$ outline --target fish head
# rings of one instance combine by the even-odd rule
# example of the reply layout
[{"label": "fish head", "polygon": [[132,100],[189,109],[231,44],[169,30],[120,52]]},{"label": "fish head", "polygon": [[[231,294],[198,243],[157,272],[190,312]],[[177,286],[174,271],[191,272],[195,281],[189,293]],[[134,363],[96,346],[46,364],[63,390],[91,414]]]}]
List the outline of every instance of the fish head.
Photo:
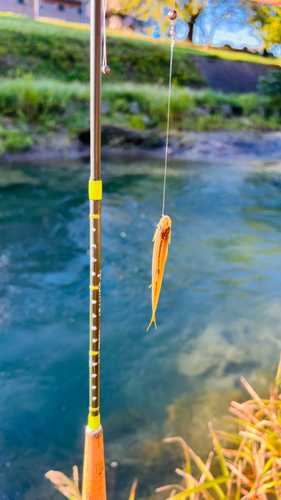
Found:
[{"label": "fish head", "polygon": [[172,223],[170,217],[166,215],[164,215],[161,219],[159,223],[159,227],[160,231],[170,231],[171,229],[171,225]]}]

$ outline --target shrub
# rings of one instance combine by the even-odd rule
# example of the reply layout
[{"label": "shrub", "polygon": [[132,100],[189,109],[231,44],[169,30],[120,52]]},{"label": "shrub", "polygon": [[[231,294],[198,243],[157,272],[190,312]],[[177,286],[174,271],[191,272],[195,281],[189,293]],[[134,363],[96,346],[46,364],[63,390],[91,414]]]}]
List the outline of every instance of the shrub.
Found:
[{"label": "shrub", "polygon": [[259,82],[258,89],[259,93],[266,95],[270,97],[272,101],[280,106],[281,104],[281,70],[273,70],[269,72],[268,77],[260,77]]}]

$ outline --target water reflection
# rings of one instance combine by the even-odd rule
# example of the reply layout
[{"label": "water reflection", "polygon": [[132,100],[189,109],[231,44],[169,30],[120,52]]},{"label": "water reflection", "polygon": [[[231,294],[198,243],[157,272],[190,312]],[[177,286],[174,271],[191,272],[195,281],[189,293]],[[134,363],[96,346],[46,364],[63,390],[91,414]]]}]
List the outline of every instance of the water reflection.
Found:
[{"label": "water reflection", "polygon": [[[218,426],[232,397],[243,398],[240,378],[242,374],[259,386],[266,387],[281,348],[280,319],[280,201],[281,173],[264,166],[252,166],[170,163],[166,208],[173,222],[172,238],[158,313],[158,329],[146,330],[150,317],[150,277],[152,242],[155,224],[161,215],[163,164],[155,160],[129,161],[121,158],[113,162],[108,157],[104,162],[102,328],[102,413],[105,432],[109,491],[109,500],[124,500],[134,477],[139,477],[139,496],[148,497],[159,484],[175,480],[173,471],[181,459],[180,449],[161,444],[164,435],[181,434],[201,453],[207,452],[205,423],[212,418]],[[0,349],[1,421],[0,438],[1,446],[0,493],[11,499],[33,500],[58,495],[43,481],[43,473],[49,469],[60,469],[70,475],[72,464],[82,465],[83,431],[87,415],[88,283],[88,211],[87,192],[88,164],[68,165],[66,169],[59,166],[23,166],[20,170],[20,184],[7,168],[5,186],[1,191],[0,205],[1,225],[1,326]],[[111,462],[118,462],[118,467],[110,467]]]}]

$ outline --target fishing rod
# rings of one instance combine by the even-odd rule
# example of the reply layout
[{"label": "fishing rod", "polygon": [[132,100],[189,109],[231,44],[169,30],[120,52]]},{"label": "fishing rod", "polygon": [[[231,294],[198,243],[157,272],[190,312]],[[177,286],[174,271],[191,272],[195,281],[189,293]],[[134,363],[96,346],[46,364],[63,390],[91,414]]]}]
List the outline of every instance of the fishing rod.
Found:
[{"label": "fishing rod", "polygon": [[106,500],[106,489],[103,432],[100,419],[100,322],[101,300],[101,209],[102,191],[101,168],[101,47],[102,43],[101,30],[101,0],[91,0],[90,5],[90,165],[89,196],[90,214],[89,212],[90,231],[90,315],[89,380],[89,408],[88,423],[85,433],[85,442],[83,475],[82,496],[83,500]]}]

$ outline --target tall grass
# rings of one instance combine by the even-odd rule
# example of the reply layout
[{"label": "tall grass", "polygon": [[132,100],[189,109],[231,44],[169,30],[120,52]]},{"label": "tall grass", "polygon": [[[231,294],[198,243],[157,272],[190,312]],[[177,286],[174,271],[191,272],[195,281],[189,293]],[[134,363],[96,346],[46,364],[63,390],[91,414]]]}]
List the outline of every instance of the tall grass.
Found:
[{"label": "tall grass", "polygon": [[[41,137],[40,144],[45,135],[54,133],[62,127],[67,130],[71,137],[76,137],[78,133],[89,128],[89,85],[76,82],[62,82],[54,80],[34,80],[30,74],[22,78],[0,80],[0,154],[10,151],[15,151],[28,148]],[[171,102],[171,128],[175,131],[181,131],[244,130],[252,129],[265,130],[278,130],[281,126],[281,119],[269,97],[254,95],[225,95],[208,89],[197,91],[174,87]],[[108,84],[103,85],[102,98],[103,107],[107,106],[101,119],[103,124],[118,125],[132,129],[146,130],[155,136],[155,130],[161,133],[165,130],[167,111],[167,87],[153,85],[136,85],[123,83],[114,85]]]},{"label": "tall grass", "polygon": [[[70,479],[62,473],[58,471],[50,471],[44,476],[51,481],[56,489],[62,493],[66,497],[70,500],[82,500],[82,496],[79,489],[79,475],[77,466],[73,466],[73,479]],[[135,500],[135,496],[137,484],[137,479],[135,479],[132,486],[129,497],[129,500]]]},{"label": "tall grass", "polygon": [[[275,380],[270,389],[269,397],[262,400],[244,378],[241,379],[251,398],[242,404],[232,401],[230,410],[237,427],[237,432],[229,433],[221,431],[215,431],[210,423],[209,428],[213,443],[213,448],[206,463],[180,438],[168,438],[163,441],[167,443],[181,443],[185,460],[185,466],[175,470],[181,479],[180,484],[166,486],[158,488],[156,492],[168,492],[170,500],[185,500],[189,498],[193,500],[232,500],[280,500],[281,496],[281,357]],[[217,473],[217,463],[221,471]],[[191,466],[193,462],[195,469]]]},{"label": "tall grass", "polygon": [[[249,128],[256,129],[271,129],[278,128],[280,124],[280,118],[268,97],[250,94],[246,95],[228,94],[217,93],[209,89],[197,91],[174,87],[171,100],[171,127],[176,130],[213,130],[226,128],[231,129]],[[34,80],[30,75],[22,79],[0,79],[0,115],[15,118],[29,124],[44,123],[54,119],[57,124],[63,124],[73,131],[88,127],[89,93],[89,85],[76,82],[69,83],[52,80]],[[102,92],[102,103],[107,105],[102,118],[104,123],[118,124],[141,129],[164,129],[166,125],[167,105],[167,88],[162,86],[125,84],[104,84]]]}]

